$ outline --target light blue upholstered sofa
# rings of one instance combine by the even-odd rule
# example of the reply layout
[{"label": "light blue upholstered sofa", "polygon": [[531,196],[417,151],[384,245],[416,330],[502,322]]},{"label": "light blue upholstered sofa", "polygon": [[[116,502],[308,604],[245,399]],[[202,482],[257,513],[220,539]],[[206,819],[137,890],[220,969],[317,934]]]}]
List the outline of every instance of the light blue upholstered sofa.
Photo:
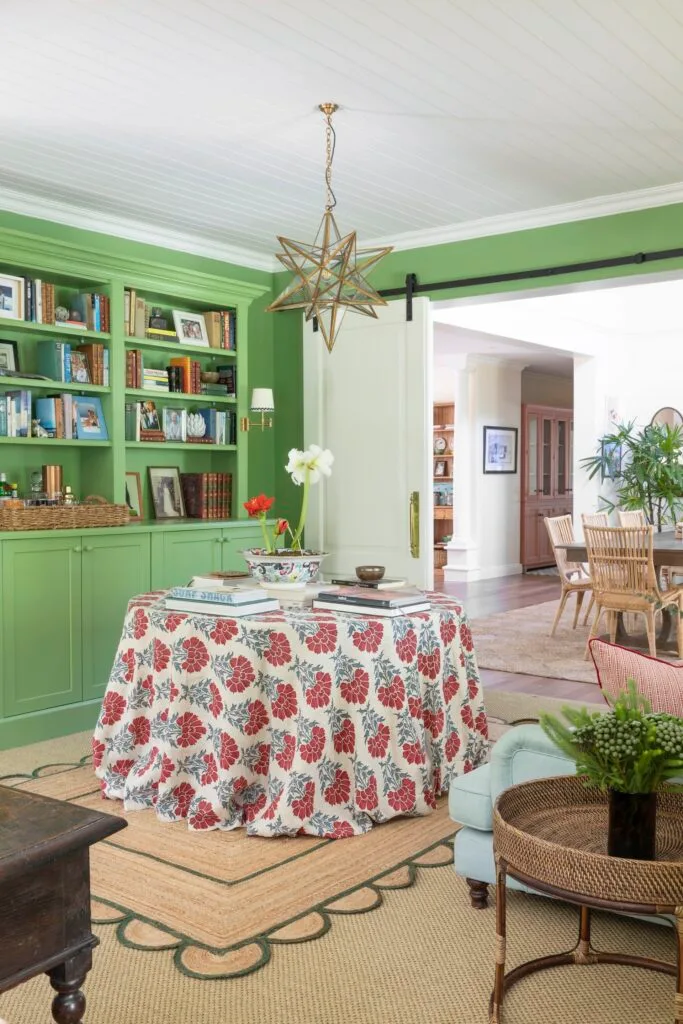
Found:
[{"label": "light blue upholstered sofa", "polygon": [[[451,782],[449,796],[449,812],[452,819],[463,826],[456,835],[454,845],[455,872],[467,880],[473,908],[480,909],[487,907],[488,885],[494,883],[496,875],[493,848],[493,806],[498,795],[510,786],[534,779],[575,773],[574,762],[565,757],[538,725],[519,725],[508,730],[496,743],[492,750],[491,761]],[[524,885],[509,877],[508,886],[528,891]]]}]

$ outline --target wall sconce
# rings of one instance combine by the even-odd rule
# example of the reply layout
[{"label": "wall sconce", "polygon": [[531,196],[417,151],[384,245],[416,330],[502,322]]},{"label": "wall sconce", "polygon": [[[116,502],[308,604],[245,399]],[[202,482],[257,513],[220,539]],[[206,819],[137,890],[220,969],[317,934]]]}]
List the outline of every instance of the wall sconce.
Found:
[{"label": "wall sconce", "polygon": [[273,423],[272,416],[266,417],[266,413],[274,413],[274,402],[272,389],[264,388],[253,388],[250,406],[250,412],[260,413],[260,420],[250,421],[248,417],[242,417],[240,425],[242,431],[247,431],[252,427],[261,429],[272,428]]}]

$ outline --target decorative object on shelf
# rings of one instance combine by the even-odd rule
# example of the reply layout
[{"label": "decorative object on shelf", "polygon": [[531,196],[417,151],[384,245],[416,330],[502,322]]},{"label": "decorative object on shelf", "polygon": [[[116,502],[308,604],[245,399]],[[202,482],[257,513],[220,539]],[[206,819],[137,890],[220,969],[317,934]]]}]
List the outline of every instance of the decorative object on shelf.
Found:
[{"label": "decorative object on shelf", "polygon": [[129,511],[130,521],[141,521],[143,518],[143,508],[141,478],[139,472],[127,471],[125,474],[125,486],[126,504]]},{"label": "decorative object on shelf", "polygon": [[240,430],[247,431],[252,427],[258,428],[264,430],[273,426],[272,416],[266,416],[266,413],[274,413],[274,401],[272,389],[264,388],[254,388],[252,392],[250,407],[250,412],[260,413],[260,419],[255,422],[250,421],[248,417],[243,417],[240,422]]},{"label": "decorative object on shelf", "polygon": [[70,357],[71,381],[79,383],[91,383],[91,379],[87,359],[84,352],[72,351]]},{"label": "decorative object on shelf", "polygon": [[447,442],[445,436],[438,436],[434,438],[433,444],[433,448],[434,454],[442,454],[446,452],[447,446]]},{"label": "decorative object on shelf", "polygon": [[174,323],[178,337],[178,341],[182,344],[209,347],[209,341],[206,329],[204,318],[202,314],[191,313],[173,310],[173,315]]},{"label": "decorative object on shelf", "polygon": [[434,476],[446,476],[446,461],[437,461],[434,465]]},{"label": "decorative object on shelf", "polygon": [[108,434],[101,403],[100,398],[85,398],[81,396],[75,396],[73,400],[75,435],[78,440],[108,440]]},{"label": "decorative object on shelf", "polygon": [[638,693],[635,682],[630,678],[627,689],[614,698],[604,694],[612,709],[610,713],[590,712],[586,709],[563,708],[562,713],[569,725],[546,713],[541,715],[540,724],[552,741],[568,756],[576,761],[577,774],[587,786],[609,793],[608,855],[643,860],[654,860],[655,851],[657,790],[683,773],[683,719],[664,713],[652,714],[648,701]]},{"label": "decorative object on shelf", "polygon": [[69,311],[67,307],[60,305],[55,308],[55,322],[65,322],[69,320]]},{"label": "decorative object on shelf", "polygon": [[185,509],[180,479],[179,467],[153,467],[149,466],[148,472],[155,516],[156,519],[185,518]]},{"label": "decorative object on shelf", "polygon": [[517,470],[517,450],[518,428],[511,428],[492,426],[483,426],[483,473],[516,474]]},{"label": "decorative object on shelf", "polygon": [[16,342],[9,340],[0,341],[0,377],[8,371],[14,372],[19,370],[19,365],[18,348]]},{"label": "decorative object on shelf", "polygon": [[51,464],[46,464],[42,466],[42,491],[48,499],[54,499],[60,497],[62,493],[63,483],[63,469],[61,465]]},{"label": "decorative object on shelf", "polygon": [[384,566],[370,565],[357,566],[355,571],[358,578],[363,581],[367,582],[378,581],[384,577],[386,571]]},{"label": "decorative object on shelf", "polygon": [[41,424],[40,419],[33,419],[32,422],[31,436],[36,437],[41,437],[46,438],[50,436],[49,431],[44,428]]},{"label": "decorative object on shelf", "polygon": [[187,418],[187,433],[188,439],[193,438],[203,438],[206,432],[206,422],[200,414],[196,413],[190,413]]},{"label": "decorative object on shelf", "polygon": [[139,403],[139,440],[149,442],[163,442],[166,438],[162,429],[158,411],[154,402],[150,400]]},{"label": "decorative object on shelf", "polygon": [[66,529],[99,528],[125,526],[129,521],[129,513],[126,505],[113,504],[100,496],[92,495],[85,498],[82,503],[63,504],[61,500],[52,499],[50,503],[26,506],[21,502],[13,503],[13,507],[9,507],[7,502],[0,504],[0,531],[44,531]]},{"label": "decorative object on shelf", "polygon": [[616,423],[614,431],[598,439],[596,455],[580,460],[590,480],[600,473],[602,479],[611,479],[615,482],[613,498],[600,497],[600,511],[612,512],[618,508],[626,510],[643,509],[647,523],[655,526],[659,533],[664,525],[672,525],[680,518],[683,511],[683,426],[660,425],[652,423],[639,430],[635,429],[635,420],[627,423]]},{"label": "decorative object on shelf", "polygon": [[64,489],[63,500],[63,504],[66,506],[72,506],[76,504],[76,500],[70,485],[66,485]]},{"label": "decorative object on shelf", "polygon": [[163,313],[162,309],[158,307],[152,307],[150,312],[149,327],[153,329],[165,331],[168,330],[168,318]]},{"label": "decorative object on shelf", "polygon": [[[242,552],[252,574],[264,582],[287,582],[299,584],[312,581],[317,578],[320,562],[325,555],[319,552],[301,550],[301,540],[307,516],[310,486],[320,480],[322,476],[330,476],[334,457],[328,449],[323,450],[318,445],[312,445],[305,451],[294,449],[290,450],[286,469],[297,486],[303,485],[301,512],[297,527],[293,531],[287,520],[277,519],[273,536],[269,532],[265,518],[275,500],[262,494],[245,502],[244,506],[250,517],[259,520],[263,534],[265,547],[261,549],[251,549]],[[290,548],[276,551],[276,540],[279,535],[283,537],[288,533],[291,538]],[[283,568],[285,561],[290,568]],[[258,568],[262,563],[266,568]]]},{"label": "decorative object on shelf", "polygon": [[0,278],[0,317],[22,320],[24,319],[24,310],[23,293],[24,283],[23,278],[3,275]]},{"label": "decorative object on shelf", "polygon": [[284,251],[276,256],[284,267],[295,275],[294,279],[267,309],[272,312],[304,307],[307,320],[316,319],[329,352],[331,352],[345,313],[349,309],[367,316],[377,317],[375,307],[386,305],[386,301],[365,280],[365,273],[391,251],[392,247],[357,249],[356,231],[341,235],[332,211],[336,205],[336,198],[332,188],[332,165],[336,141],[336,136],[332,123],[332,116],[338,109],[338,104],[327,103],[318,105],[326,121],[326,161],[325,178],[327,197],[324,214],[314,241],[310,245],[280,236],[278,240]]}]

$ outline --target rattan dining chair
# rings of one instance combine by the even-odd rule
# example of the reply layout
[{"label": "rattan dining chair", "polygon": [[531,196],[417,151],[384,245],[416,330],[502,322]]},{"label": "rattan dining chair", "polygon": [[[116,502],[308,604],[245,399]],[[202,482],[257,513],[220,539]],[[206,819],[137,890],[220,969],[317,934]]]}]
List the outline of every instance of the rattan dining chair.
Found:
[{"label": "rattan dining chair", "polygon": [[607,512],[599,512],[601,513],[582,514],[582,523],[583,527],[588,526],[600,526],[609,527],[609,516]]},{"label": "rattan dining chair", "polygon": [[[569,596],[576,593],[576,605],[572,628],[576,628],[585,593],[591,590],[591,581],[582,564],[567,561],[566,549],[557,546],[572,543],[575,539],[571,514],[557,517],[545,517],[544,521],[548,532],[561,582],[562,590],[560,601],[549,636],[554,636]],[[592,606],[592,601],[587,611],[584,625],[587,620],[588,612]]]},{"label": "rattan dining chair", "polygon": [[[589,640],[596,636],[603,613],[607,615],[610,640],[615,641],[619,614],[628,613],[642,614],[645,618],[650,656],[656,657],[655,616],[657,611],[670,606],[676,607],[678,653],[680,658],[683,650],[680,616],[683,611],[683,587],[675,587],[665,590],[660,588],[653,560],[653,526],[621,527],[595,527],[585,526],[584,532],[589,561],[589,567],[596,607]],[[590,655],[587,645],[586,658]]]},{"label": "rattan dining chair", "polygon": [[[642,509],[633,511],[617,510],[617,515],[620,527],[647,526],[647,521],[644,511]],[[683,569],[679,566],[660,566],[659,570],[661,586],[667,589],[674,585],[674,578],[683,576]]]}]

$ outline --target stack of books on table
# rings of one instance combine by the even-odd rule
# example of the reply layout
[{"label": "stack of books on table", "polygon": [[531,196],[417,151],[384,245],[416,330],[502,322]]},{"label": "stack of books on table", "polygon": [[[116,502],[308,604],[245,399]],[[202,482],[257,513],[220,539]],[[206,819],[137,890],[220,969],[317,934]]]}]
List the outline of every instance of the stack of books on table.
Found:
[{"label": "stack of books on table", "polygon": [[313,602],[313,609],[352,613],[356,615],[374,615],[386,617],[396,617],[429,610],[431,606],[429,601],[424,593],[414,588],[391,590],[374,590],[369,588],[345,586],[338,589],[321,592]]},{"label": "stack of books on table", "polygon": [[259,587],[249,588],[223,583],[219,580],[213,580],[211,585],[207,578],[198,584],[194,581],[187,586],[171,588],[165,599],[166,609],[200,615],[213,615],[234,618],[279,610],[279,602],[271,598]]}]

